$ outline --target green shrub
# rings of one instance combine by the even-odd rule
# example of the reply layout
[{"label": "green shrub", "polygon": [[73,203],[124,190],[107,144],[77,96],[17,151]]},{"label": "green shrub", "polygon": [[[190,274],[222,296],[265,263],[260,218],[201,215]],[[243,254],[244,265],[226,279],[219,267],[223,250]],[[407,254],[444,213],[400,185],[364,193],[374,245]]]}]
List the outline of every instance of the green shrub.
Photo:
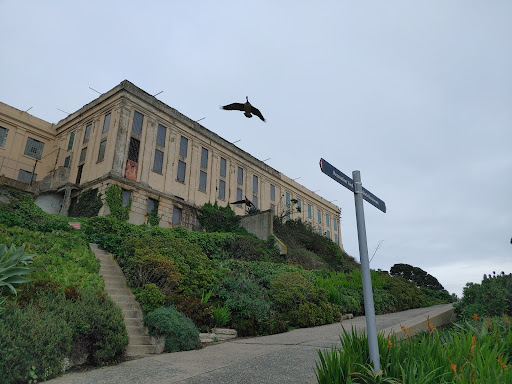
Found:
[{"label": "green shrub", "polygon": [[143,288],[138,288],[134,289],[135,298],[141,306],[144,313],[150,312],[160,307],[164,304],[166,297],[155,284],[151,283],[149,284],[145,284]]},{"label": "green shrub", "polygon": [[97,189],[93,189],[89,188],[80,194],[77,203],[71,205],[69,211],[69,216],[76,217],[92,217],[96,216],[103,205],[101,198],[98,194]]},{"label": "green shrub", "polygon": [[208,332],[214,324],[214,321],[211,309],[209,304],[202,301],[199,297],[179,294],[171,294],[168,301],[174,305],[178,311],[182,313],[193,321],[196,326],[203,332]]},{"label": "green shrub", "polygon": [[237,216],[228,204],[227,206],[223,207],[218,206],[216,201],[213,205],[208,202],[201,207],[197,217],[201,226],[201,228],[208,232],[237,232],[241,231],[240,224],[241,217]]},{"label": "green shrub", "polygon": [[175,352],[192,350],[200,346],[199,331],[192,321],[173,307],[162,307],[144,315],[144,323],[148,330],[151,336],[165,335],[165,352]]},{"label": "green shrub", "polygon": [[212,314],[214,318],[216,327],[222,327],[228,323],[228,322],[231,318],[231,314],[228,308],[226,307],[220,307],[218,308],[213,308],[212,310]]},{"label": "green shrub", "polygon": [[54,377],[62,373],[62,363],[64,358],[70,354],[72,346],[72,328],[58,312],[50,311],[42,311],[34,305],[22,308],[10,304],[0,319],[0,367],[0,375],[3,383],[15,383],[28,382],[30,368],[34,365],[37,376],[44,380]]},{"label": "green shrub", "polygon": [[172,292],[177,291],[181,277],[178,268],[170,258],[162,255],[156,250],[152,253],[139,253],[130,259],[129,264],[124,269],[130,284],[135,287],[144,287],[148,284],[154,284],[164,295],[168,295]]},{"label": "green shrub", "polygon": [[295,326],[304,327],[331,323],[340,319],[341,315],[338,307],[332,304],[327,301],[327,292],[317,287],[311,282],[306,279],[298,272],[291,272],[279,275],[276,279],[271,282],[271,288],[269,292],[277,311],[284,316],[291,326]]},{"label": "green shrub", "polygon": [[481,284],[469,283],[463,288],[463,296],[459,303],[455,303],[455,312],[458,317],[470,319],[475,314],[481,317],[494,316],[505,314],[512,316],[512,275],[506,275],[503,273],[494,277],[484,278]]}]

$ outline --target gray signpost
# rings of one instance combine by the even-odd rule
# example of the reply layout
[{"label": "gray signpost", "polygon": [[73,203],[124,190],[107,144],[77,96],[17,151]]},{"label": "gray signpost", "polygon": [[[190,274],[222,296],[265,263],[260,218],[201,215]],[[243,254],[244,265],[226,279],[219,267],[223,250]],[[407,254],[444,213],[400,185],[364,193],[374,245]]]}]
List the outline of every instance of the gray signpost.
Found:
[{"label": "gray signpost", "polygon": [[320,159],[320,167],[323,173],[324,173],[354,193],[358,237],[361,267],[364,303],[369,350],[370,359],[373,363],[375,372],[380,371],[380,359],[379,355],[376,324],[374,304],[369,263],[366,233],[364,216],[363,199],[367,201],[382,211],[386,213],[386,207],[384,202],[374,195],[362,187],[360,172],[356,170],[352,172],[353,180],[334,167],[324,159]]}]

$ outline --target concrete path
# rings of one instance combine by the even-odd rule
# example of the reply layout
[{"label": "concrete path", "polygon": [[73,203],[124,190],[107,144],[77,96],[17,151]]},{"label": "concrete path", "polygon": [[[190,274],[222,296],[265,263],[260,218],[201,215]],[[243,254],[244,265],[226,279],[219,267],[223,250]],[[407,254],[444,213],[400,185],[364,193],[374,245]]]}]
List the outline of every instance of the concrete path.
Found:
[{"label": "concrete path", "polygon": [[[114,366],[76,373],[70,373],[46,382],[53,384],[61,383],[72,384],[154,384],[175,383],[188,384],[213,383],[234,384],[265,383],[316,383],[315,370],[315,363],[318,357],[317,350],[339,345],[339,336],[342,329],[339,323],[297,330],[275,335],[251,338],[243,338],[208,346],[199,350],[184,352],[154,355],[130,361]],[[449,322],[453,315],[452,305],[449,304],[377,316],[377,328],[386,334],[400,329],[401,324],[418,331],[426,328],[427,315],[436,326]],[[349,330],[353,326],[360,330],[365,329],[365,317],[358,317],[350,320],[343,320],[342,325]]]}]

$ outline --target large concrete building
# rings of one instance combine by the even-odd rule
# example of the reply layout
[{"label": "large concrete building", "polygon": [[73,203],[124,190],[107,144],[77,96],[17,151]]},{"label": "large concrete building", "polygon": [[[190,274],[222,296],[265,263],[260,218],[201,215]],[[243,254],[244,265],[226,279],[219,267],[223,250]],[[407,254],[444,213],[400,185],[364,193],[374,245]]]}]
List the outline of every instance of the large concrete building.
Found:
[{"label": "large concrete building", "polygon": [[[206,202],[216,203],[223,206],[246,197],[260,210],[273,210],[275,214],[310,222],[316,230],[341,246],[340,211],[338,207],[172,108],[125,80],[117,86],[57,123],[52,124],[0,102],[0,182],[23,185],[37,194],[49,210],[66,214],[72,201],[88,188],[96,189],[102,196],[111,184],[118,184],[123,190],[124,204],[131,202],[129,222],[143,224],[157,202],[161,227],[169,227],[181,225],[191,229],[196,226],[196,212]],[[246,213],[244,205],[232,205],[235,212],[241,216]],[[109,207],[105,204],[99,214],[107,214]]]}]

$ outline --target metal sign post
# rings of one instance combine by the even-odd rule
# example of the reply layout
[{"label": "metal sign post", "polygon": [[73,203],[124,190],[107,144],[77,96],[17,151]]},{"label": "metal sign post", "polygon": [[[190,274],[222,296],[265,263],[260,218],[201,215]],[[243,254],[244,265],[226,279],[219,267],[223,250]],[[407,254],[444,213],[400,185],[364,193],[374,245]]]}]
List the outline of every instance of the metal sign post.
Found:
[{"label": "metal sign post", "polygon": [[375,313],[368,254],[366,232],[364,214],[363,200],[367,201],[382,211],[386,213],[386,207],[384,202],[362,187],[360,172],[356,170],[352,172],[353,179],[351,179],[340,171],[335,168],[329,163],[323,159],[320,159],[320,167],[323,172],[348,189],[354,192],[355,205],[361,268],[366,324],[370,358],[373,363],[375,372],[380,371],[380,361],[377,334]]}]

